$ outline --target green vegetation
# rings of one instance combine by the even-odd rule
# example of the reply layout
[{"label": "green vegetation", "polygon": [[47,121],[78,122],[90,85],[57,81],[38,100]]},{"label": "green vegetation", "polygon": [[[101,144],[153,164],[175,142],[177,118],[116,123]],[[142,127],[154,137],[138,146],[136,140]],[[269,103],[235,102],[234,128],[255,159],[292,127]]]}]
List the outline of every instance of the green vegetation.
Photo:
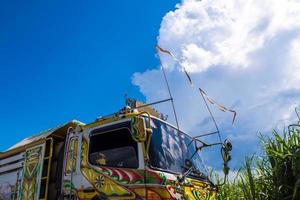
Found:
[{"label": "green vegetation", "polygon": [[[255,156],[246,158],[244,165],[237,174],[234,180],[230,181],[224,185],[219,187],[219,200],[244,200],[242,199],[250,200],[300,200],[300,118],[299,123],[291,125],[281,134],[274,130],[271,136],[260,137],[264,152],[262,156]],[[223,182],[219,178],[218,182]]]}]

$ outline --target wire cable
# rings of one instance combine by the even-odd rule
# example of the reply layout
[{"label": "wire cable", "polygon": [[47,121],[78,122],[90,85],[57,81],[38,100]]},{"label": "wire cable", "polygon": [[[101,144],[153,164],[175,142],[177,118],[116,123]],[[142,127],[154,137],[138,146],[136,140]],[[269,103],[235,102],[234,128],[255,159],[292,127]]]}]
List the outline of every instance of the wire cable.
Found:
[{"label": "wire cable", "polygon": [[206,100],[206,99],[203,94],[201,89],[199,88],[200,93],[204,102],[209,113],[214,124],[217,131],[216,131],[218,134],[219,140],[222,144],[222,141],[219,129],[215,119],[209,106]]}]

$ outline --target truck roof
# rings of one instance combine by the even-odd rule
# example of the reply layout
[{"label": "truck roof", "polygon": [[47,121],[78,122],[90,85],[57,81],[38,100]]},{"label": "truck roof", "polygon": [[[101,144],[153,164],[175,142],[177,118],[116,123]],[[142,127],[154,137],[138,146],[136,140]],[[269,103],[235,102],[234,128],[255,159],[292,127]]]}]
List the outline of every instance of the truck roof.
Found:
[{"label": "truck roof", "polygon": [[[49,129],[33,135],[24,139],[10,147],[5,151],[1,153],[6,153],[4,152],[8,151],[21,147],[29,144],[46,138],[53,134],[57,133],[58,132],[63,132],[58,134],[62,136],[63,136],[62,133],[66,134],[68,127],[73,126],[79,125],[83,125],[85,124],[77,120],[72,120],[70,121],[65,123],[54,128]],[[65,131],[60,131],[63,130]]]}]

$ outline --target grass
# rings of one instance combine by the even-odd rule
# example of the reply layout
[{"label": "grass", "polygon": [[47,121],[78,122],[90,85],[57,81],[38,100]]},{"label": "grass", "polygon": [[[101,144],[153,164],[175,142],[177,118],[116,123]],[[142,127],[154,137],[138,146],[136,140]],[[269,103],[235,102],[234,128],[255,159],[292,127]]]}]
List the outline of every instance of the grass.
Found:
[{"label": "grass", "polygon": [[[233,180],[219,187],[219,199],[222,200],[300,200],[300,122],[290,125],[287,130],[284,130],[282,134],[281,134],[274,130],[271,136],[260,136],[260,140],[263,147],[264,152],[262,156],[254,156],[245,158],[245,162]],[[217,178],[218,182],[220,183],[223,181]]]}]

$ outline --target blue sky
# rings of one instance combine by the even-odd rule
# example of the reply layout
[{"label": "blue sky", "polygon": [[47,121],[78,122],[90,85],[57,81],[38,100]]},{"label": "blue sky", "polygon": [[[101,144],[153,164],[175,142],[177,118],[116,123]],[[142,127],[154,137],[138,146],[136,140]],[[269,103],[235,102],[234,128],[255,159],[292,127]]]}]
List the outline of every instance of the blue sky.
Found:
[{"label": "blue sky", "polygon": [[[240,166],[246,155],[260,152],[258,134],[270,135],[273,128],[280,130],[285,126],[296,121],[295,108],[299,106],[300,86],[300,2],[296,0],[250,0],[246,2],[242,0],[189,0],[139,1],[113,1],[63,2],[59,1],[39,2],[0,2],[0,105],[1,135],[0,151],[29,135],[55,126],[75,118],[84,122],[93,121],[97,116],[112,113],[124,106],[124,94],[149,102],[168,98],[154,47],[157,43],[174,54],[186,69],[194,81],[194,87],[190,87],[181,67],[165,56],[161,57],[169,79],[175,102],[181,129],[195,135],[215,130],[196,88],[200,87],[221,104],[238,112],[234,127],[231,123],[232,115],[211,107],[221,130],[223,139],[228,138],[233,142],[233,158],[231,168],[236,169]],[[216,159],[219,148],[203,157],[213,162],[210,166],[221,167],[220,159]],[[161,104],[155,108],[169,116],[169,121],[174,122],[170,104]]]},{"label": "blue sky", "polygon": [[131,83],[133,72],[142,71],[158,64],[155,56],[155,46],[162,18],[168,11],[173,9],[178,1],[172,0],[162,1],[158,0],[144,1],[136,0],[132,1],[0,1],[0,115],[1,133],[0,152],[25,137],[60,124],[72,119],[76,119],[86,122],[92,121],[98,116],[112,113],[124,105],[124,97],[125,93],[132,97],[145,100],[144,96],[139,92],[139,88]]}]

